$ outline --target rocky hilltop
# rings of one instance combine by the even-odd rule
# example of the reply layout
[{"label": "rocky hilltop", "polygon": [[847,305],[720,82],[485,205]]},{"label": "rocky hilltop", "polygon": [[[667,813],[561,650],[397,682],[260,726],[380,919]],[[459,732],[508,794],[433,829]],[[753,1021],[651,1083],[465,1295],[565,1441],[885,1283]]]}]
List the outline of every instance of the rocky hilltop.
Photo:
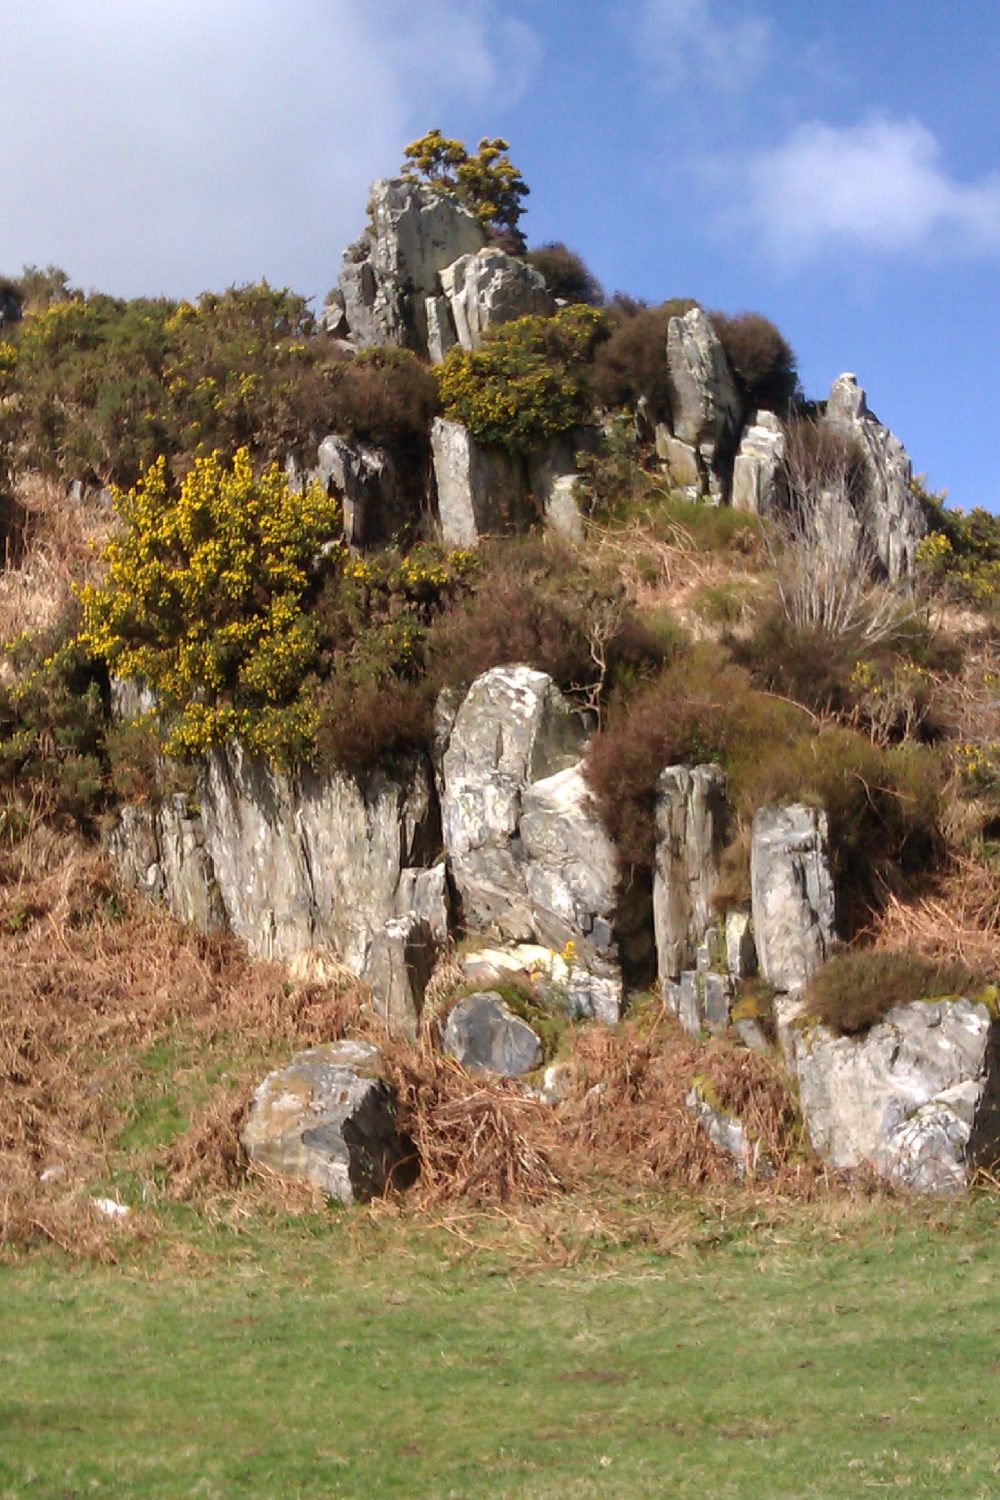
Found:
[{"label": "rocky hilltop", "polygon": [[[996,1003],[988,960],[945,977],[943,941],[899,981],[912,905],[955,864],[959,800],[972,838],[988,838],[989,800],[957,785],[952,747],[967,725],[945,657],[925,592],[948,528],[915,482],[903,444],[876,419],[854,374],[839,375],[824,402],[806,403],[791,383],[773,400],[747,374],[726,324],[692,303],[665,308],[647,377],[634,376],[617,409],[583,378],[653,314],[568,304],[530,259],[504,248],[457,196],[400,178],[372,184],[367,230],[348,249],[317,333],[335,393],[362,371],[441,383],[404,441],[354,420],[316,430],[267,481],[295,511],[303,558],[283,553],[279,642],[304,640],[295,674],[245,708],[260,658],[224,677],[246,621],[233,613],[224,657],[206,634],[185,636],[186,689],[178,665],[156,679],[168,593],[194,597],[178,571],[126,630],[121,578],[167,567],[194,526],[183,578],[204,566],[210,485],[236,484],[197,454],[157,551],[146,544],[172,503],[163,467],[125,502],[109,578],[93,584],[74,645],[108,667],[101,712],[119,746],[154,737],[140,794],[116,792],[103,808],[104,844],[121,881],[204,933],[231,932],[251,955],[293,965],[310,953],[328,954],[367,987],[371,1013],[393,1038],[430,1040],[469,1072],[508,1078],[558,1113],[571,1070],[550,1035],[621,1026],[651,1002],[689,1039],[768,1059],[797,1100],[811,1150],[834,1169],[862,1169],[909,1189],[951,1193],[1000,1156]],[[242,1137],[250,1157],[347,1200],[379,1190],[407,1157],[377,1046],[331,1038],[261,1083]],[[689,1115],[736,1174],[772,1172],[752,1126],[691,1076],[686,1092]],[[366,715],[420,695],[422,728],[373,735],[367,755],[341,748]],[[327,725],[293,753],[258,727],[290,722]],[[373,620],[396,665],[364,667]],[[238,570],[230,559],[208,589],[225,592]],[[257,609],[264,574],[250,570],[246,598]],[[989,654],[989,625],[979,624],[977,665]],[[342,683],[336,651],[355,641]],[[849,1003],[872,992],[865,1015]]]}]

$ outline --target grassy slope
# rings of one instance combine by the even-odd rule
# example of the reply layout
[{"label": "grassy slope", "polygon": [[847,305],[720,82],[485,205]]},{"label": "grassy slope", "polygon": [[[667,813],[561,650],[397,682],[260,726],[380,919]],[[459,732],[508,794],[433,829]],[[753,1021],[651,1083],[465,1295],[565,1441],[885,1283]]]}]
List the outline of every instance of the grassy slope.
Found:
[{"label": "grassy slope", "polygon": [[778,1230],[742,1229],[720,1244],[668,1260],[630,1249],[573,1268],[511,1278],[493,1254],[456,1260],[454,1238],[344,1216],[331,1227],[304,1224],[203,1238],[194,1263],[151,1273],[67,1266],[51,1255],[3,1271],[0,1290],[0,1496],[330,1496],[841,1496],[890,1487],[916,1497],[995,1495],[1000,1454],[993,1424],[997,1322],[994,1286],[1000,1266],[995,1204],[982,1200],[946,1210],[908,1212],[889,1226],[884,1205],[827,1230],[801,1215]]}]

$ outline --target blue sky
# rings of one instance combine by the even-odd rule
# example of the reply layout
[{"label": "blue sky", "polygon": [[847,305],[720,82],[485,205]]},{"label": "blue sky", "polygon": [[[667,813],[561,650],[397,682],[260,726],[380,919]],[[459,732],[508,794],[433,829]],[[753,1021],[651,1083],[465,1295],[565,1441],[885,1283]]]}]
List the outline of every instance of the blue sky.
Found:
[{"label": "blue sky", "polygon": [[79,283],[114,292],[187,294],[265,276],[319,298],[335,280],[342,246],[362,229],[367,181],[396,170],[404,143],[433,125],[474,144],[481,134],[503,134],[532,190],[525,225],[530,242],[561,238],[579,251],[606,287],[656,299],[685,294],[727,311],[758,310],[775,320],[797,352],[806,393],[819,397],[842,370],[856,371],[877,414],[894,428],[933,487],[947,488],[951,503],[1000,509],[994,449],[1000,331],[1000,3],[996,0],[590,0],[100,0],[0,0],[0,135],[5,145],[0,271],[56,261]]}]

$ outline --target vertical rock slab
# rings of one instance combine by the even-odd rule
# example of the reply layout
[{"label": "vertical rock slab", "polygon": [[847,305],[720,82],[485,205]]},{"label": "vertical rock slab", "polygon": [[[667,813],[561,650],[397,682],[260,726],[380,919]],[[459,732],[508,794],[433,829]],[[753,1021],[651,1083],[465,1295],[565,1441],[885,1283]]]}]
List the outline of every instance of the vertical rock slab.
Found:
[{"label": "vertical rock slab", "polygon": [[941,1194],[964,1190],[974,1166],[993,1167],[1000,1156],[1000,1051],[997,1028],[985,1007],[966,999],[930,1001],[894,1008],[862,1038],[840,1037],[821,1025],[797,1029],[794,1034],[795,1066],[804,1121],[811,1144],[824,1161],[837,1168],[870,1167],[886,1181],[918,1191]]},{"label": "vertical rock slab", "polygon": [[440,292],[439,273],[461,257],[482,248],[487,237],[479,221],[453,198],[421,185],[398,180],[381,179],[372,183],[369,202],[370,226],[363,236],[345,251],[339,285],[351,341],[358,345],[396,344],[427,353],[426,298]]},{"label": "vertical rock slab", "polygon": [[493,668],[475,681],[457,711],[441,761],[441,805],[444,844],[468,923],[485,931],[493,930],[511,941],[527,940],[535,934],[532,906],[525,884],[519,834],[523,795],[528,785],[569,767],[577,760],[585,728],[547,674],[522,666]]},{"label": "vertical rock slab", "polygon": [[602,957],[613,956],[619,871],[616,852],[593,808],[580,761],[525,787],[522,795],[519,834],[524,863],[524,882],[533,912],[535,933],[540,940],[555,948],[563,948],[570,940],[577,944],[582,934]]},{"label": "vertical rock slab", "polygon": [[782,468],[786,447],[786,439],[784,429],[778,417],[767,411],[759,411],[744,432],[733,466],[731,502],[734,508],[765,517],[784,504],[784,489]]},{"label": "vertical rock slab", "polygon": [[782,992],[798,991],[827,958],[834,934],[835,904],[828,859],[828,826],[825,812],[800,804],[783,807],[760,807],[753,820],[751,852],[751,880],[753,925],[760,971],[764,979]]},{"label": "vertical rock slab", "polygon": [[712,919],[711,900],[719,880],[719,859],[727,838],[728,822],[725,775],[717,765],[669,767],[660,774],[657,787],[656,820],[657,836],[653,894],[653,909],[659,983],[676,980],[693,963],[696,951]]},{"label": "vertical rock slab", "polygon": [[226,928],[225,913],[215,879],[212,861],[205,847],[204,829],[200,817],[189,811],[186,797],[177,793],[159,804],[123,805],[105,846],[122,884],[166,905],[174,917],[206,933]]},{"label": "vertical rock slab", "polygon": [[696,306],[682,316],[671,318],[668,325],[667,360],[672,399],[671,403],[673,436],[696,451],[708,474],[720,474],[736,447],[742,420],[742,403],[723,347],[704,312]]},{"label": "vertical rock slab", "polygon": [[905,580],[913,574],[917,546],[926,532],[926,521],[919,502],[911,491],[912,465],[903,446],[890,430],[883,426],[868,408],[866,396],[855,375],[846,373],[833,382],[823,420],[835,430],[854,440],[864,464],[866,479],[864,501],[859,519],[864,536],[884,569],[890,582]]},{"label": "vertical rock slab", "polygon": [[446,547],[474,548],[484,536],[514,529],[526,521],[531,511],[525,479],[517,462],[505,449],[480,445],[462,424],[436,417],[431,429],[431,445],[436,488],[440,539]]},{"label": "vertical rock slab", "polygon": [[298,779],[279,774],[234,742],[208,756],[202,800],[206,840],[231,928],[255,954],[283,959],[309,947],[333,946],[353,973],[367,978],[372,940],[397,913],[397,892],[403,867],[418,864],[432,852],[436,839],[436,818],[429,765],[418,757],[395,774],[378,767],[362,784],[338,772],[322,777],[307,771]]},{"label": "vertical rock slab", "polygon": [[489,328],[529,315],[550,316],[555,310],[555,303],[547,289],[544,277],[531,266],[494,246],[486,247],[461,257],[441,271],[440,279],[444,294],[448,300],[458,342],[465,351],[478,348]]},{"label": "vertical rock slab", "polygon": [[345,538],[352,548],[363,548],[387,541],[399,528],[406,518],[400,483],[392,460],[383,449],[331,433],[319,444],[316,475],[328,492],[333,491],[341,500]]}]

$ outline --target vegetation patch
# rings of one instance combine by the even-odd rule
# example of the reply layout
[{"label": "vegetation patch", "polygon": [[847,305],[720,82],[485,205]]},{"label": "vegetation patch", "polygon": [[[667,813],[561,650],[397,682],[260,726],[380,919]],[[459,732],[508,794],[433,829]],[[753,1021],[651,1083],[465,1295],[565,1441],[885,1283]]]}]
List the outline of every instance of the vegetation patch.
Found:
[{"label": "vegetation patch", "polygon": [[855,947],[834,955],[810,981],[804,996],[810,1016],[842,1035],[854,1036],[863,1034],[880,1022],[891,1009],[920,1001],[962,996],[975,998],[984,981],[962,962],[936,962],[911,952]]}]

